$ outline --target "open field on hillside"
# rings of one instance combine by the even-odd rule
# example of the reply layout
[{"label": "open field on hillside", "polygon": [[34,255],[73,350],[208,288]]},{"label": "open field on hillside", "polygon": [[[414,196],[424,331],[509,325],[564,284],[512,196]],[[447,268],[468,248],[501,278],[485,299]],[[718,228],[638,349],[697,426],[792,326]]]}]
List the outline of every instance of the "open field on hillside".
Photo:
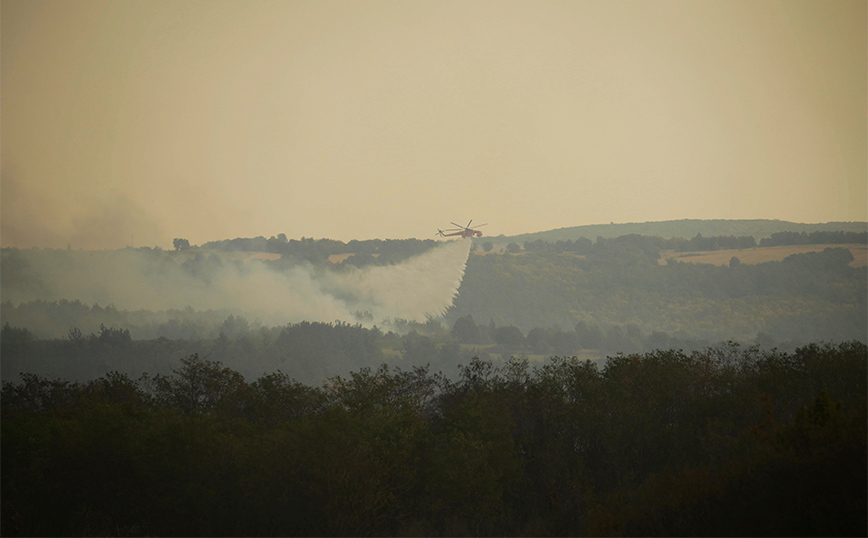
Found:
[{"label": "open field on hillside", "polygon": [[768,247],[760,247],[749,249],[733,249],[713,251],[686,252],[666,251],[661,252],[660,264],[665,266],[670,258],[681,262],[719,265],[728,265],[732,257],[737,257],[742,263],[753,264],[771,261],[779,261],[793,254],[811,252],[820,252],[827,248],[848,248],[854,256],[853,266],[868,266],[868,247],[864,244],[821,244],[817,245],[791,245]]},{"label": "open field on hillside", "polygon": [[332,263],[340,263],[348,258],[354,254],[350,253],[344,253],[342,254],[333,254],[329,256],[328,261]]}]

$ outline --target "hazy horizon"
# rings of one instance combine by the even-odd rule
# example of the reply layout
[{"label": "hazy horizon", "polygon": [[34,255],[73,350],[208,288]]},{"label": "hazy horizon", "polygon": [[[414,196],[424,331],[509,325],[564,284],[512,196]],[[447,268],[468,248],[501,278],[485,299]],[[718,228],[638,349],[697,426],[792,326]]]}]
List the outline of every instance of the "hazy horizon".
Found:
[{"label": "hazy horizon", "polygon": [[171,247],[172,237],[184,237],[194,244],[220,239],[277,235],[339,239],[430,237],[451,222],[487,222],[486,235],[510,235],[599,223],[632,223],[687,219],[769,219],[808,223],[868,221],[868,7],[861,1],[818,2],[682,1],[470,2],[159,2],[105,1],[55,2],[3,0],[0,16],[2,124],[0,130],[0,246],[116,249],[130,245]]}]

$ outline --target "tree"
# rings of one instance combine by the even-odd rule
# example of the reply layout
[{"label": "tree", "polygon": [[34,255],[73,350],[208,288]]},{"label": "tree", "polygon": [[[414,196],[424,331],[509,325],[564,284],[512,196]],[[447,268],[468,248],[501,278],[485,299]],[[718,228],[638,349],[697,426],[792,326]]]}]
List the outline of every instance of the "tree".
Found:
[{"label": "tree", "polygon": [[483,250],[486,252],[490,252],[493,248],[493,243],[489,241],[485,241],[482,245]]},{"label": "tree", "polygon": [[598,349],[603,343],[604,337],[602,332],[597,325],[588,324],[580,321],[575,328],[575,333],[578,340],[579,347],[585,349]]},{"label": "tree", "polygon": [[526,337],[526,343],[537,353],[545,353],[548,349],[548,335],[545,329],[537,327],[529,331]]},{"label": "tree", "polygon": [[4,378],[8,373],[19,373],[23,371],[26,359],[30,352],[36,340],[35,336],[26,328],[11,327],[7,321],[0,332],[0,356],[2,356],[2,369]]},{"label": "tree", "polygon": [[158,376],[154,378],[158,399],[169,405],[179,408],[186,413],[202,411],[215,408],[223,398],[240,389],[244,384],[243,376],[234,370],[224,367],[218,362],[200,359],[197,353],[181,359],[182,367],[174,372],[173,376]]},{"label": "tree", "polygon": [[573,331],[565,332],[557,329],[551,336],[551,344],[556,353],[563,355],[574,353],[579,346],[578,340],[575,332]]},{"label": "tree", "polygon": [[521,248],[517,243],[513,242],[510,242],[506,247],[506,251],[513,254],[520,252]]},{"label": "tree", "polygon": [[173,243],[174,249],[177,251],[181,251],[186,250],[190,248],[190,244],[187,239],[179,238],[174,238]]},{"label": "tree", "polygon": [[524,336],[519,328],[514,326],[506,326],[504,327],[499,327],[495,333],[495,340],[498,345],[509,347],[517,347],[524,344]]},{"label": "tree", "polygon": [[418,334],[416,331],[412,331],[403,338],[403,357],[405,362],[416,365],[422,365],[429,364],[436,361],[437,355],[437,351],[436,344],[427,336]]},{"label": "tree", "polygon": [[472,344],[479,343],[480,339],[480,332],[471,315],[468,315],[457,319],[451,332],[453,338],[464,344]]},{"label": "tree", "polygon": [[250,328],[247,319],[241,316],[236,317],[231,315],[222,323],[219,333],[230,339],[235,339],[249,332]]},{"label": "tree", "polygon": [[128,329],[118,329],[107,327],[100,323],[100,333],[97,340],[100,344],[122,348],[126,347],[130,347],[132,343],[132,339]]}]

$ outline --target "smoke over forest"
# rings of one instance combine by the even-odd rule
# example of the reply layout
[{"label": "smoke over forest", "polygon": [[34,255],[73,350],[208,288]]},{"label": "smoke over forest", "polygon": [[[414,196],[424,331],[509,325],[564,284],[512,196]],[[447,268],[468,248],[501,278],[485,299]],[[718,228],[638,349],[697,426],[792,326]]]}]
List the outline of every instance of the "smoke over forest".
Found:
[{"label": "smoke over forest", "polygon": [[370,313],[374,320],[397,318],[421,322],[430,317],[441,317],[451,305],[457,293],[463,277],[470,249],[471,242],[466,240],[451,241],[397,265],[368,267],[345,273],[326,271],[318,280],[324,293],[329,296],[343,298],[350,313],[362,310]]},{"label": "smoke over forest", "polygon": [[12,302],[74,300],[87,304],[112,305],[119,309],[159,311],[179,309],[239,311],[273,325],[305,320],[375,323],[395,319],[423,322],[430,317],[440,317],[452,303],[462,281],[471,241],[449,241],[397,264],[359,267],[348,265],[332,268],[327,264],[285,264],[256,259],[241,261],[201,253],[182,261],[168,252],[146,249],[89,252],[50,250],[9,251],[4,257],[3,300]]}]

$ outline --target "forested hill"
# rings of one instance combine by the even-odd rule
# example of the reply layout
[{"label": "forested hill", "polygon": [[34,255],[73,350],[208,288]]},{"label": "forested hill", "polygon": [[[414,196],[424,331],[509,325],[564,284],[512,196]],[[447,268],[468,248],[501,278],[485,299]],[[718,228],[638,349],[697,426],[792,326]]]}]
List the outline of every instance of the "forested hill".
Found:
[{"label": "forested hill", "polygon": [[794,254],[781,261],[742,265],[736,256],[726,265],[692,264],[671,260],[665,265],[659,264],[661,238],[642,236],[625,236],[615,239],[600,239],[580,255],[537,249],[519,255],[493,252],[470,257],[460,291],[448,316],[451,321],[470,315],[481,322],[516,326],[524,332],[537,327],[573,327],[581,323],[605,332],[626,326],[638,334],[665,333],[716,340],[751,340],[761,332],[780,340],[800,339],[835,341],[864,338],[868,314],[866,307],[866,268],[849,265],[855,259],[849,249],[829,246],[821,252]]},{"label": "forested hill", "polygon": [[552,242],[563,240],[574,240],[580,238],[596,239],[597,237],[614,238],[631,234],[669,238],[677,237],[690,238],[700,234],[704,236],[752,236],[759,240],[779,232],[803,232],[808,233],[819,231],[865,232],[868,228],[868,222],[833,222],[812,224],[763,219],[745,220],[715,220],[683,219],[677,220],[637,223],[615,223],[578,226],[512,236],[498,236],[492,239],[497,242],[518,242],[540,240]]}]

